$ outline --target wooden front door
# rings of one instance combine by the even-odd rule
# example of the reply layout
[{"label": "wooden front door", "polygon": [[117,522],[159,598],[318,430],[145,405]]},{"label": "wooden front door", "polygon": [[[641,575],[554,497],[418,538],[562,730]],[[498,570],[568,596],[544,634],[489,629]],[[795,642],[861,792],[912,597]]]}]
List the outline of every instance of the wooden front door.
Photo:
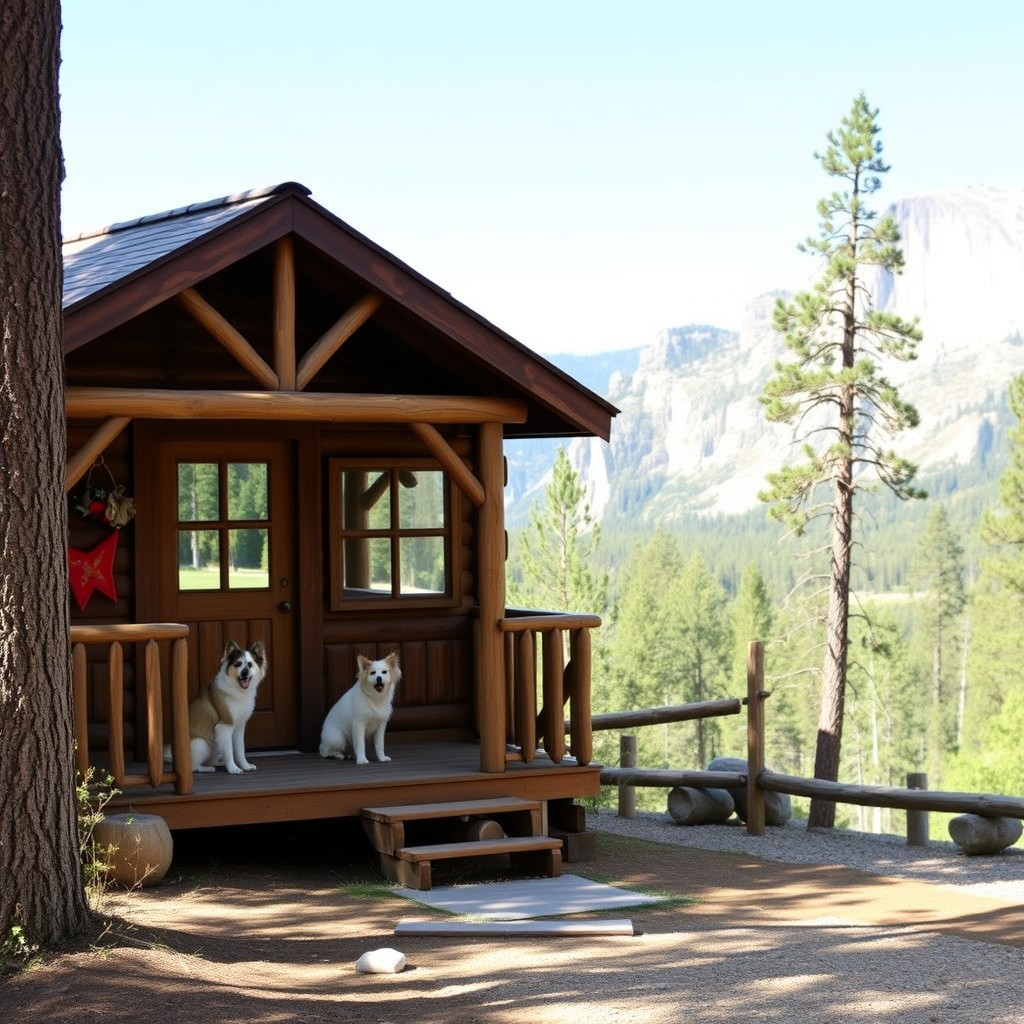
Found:
[{"label": "wooden front door", "polygon": [[298,743],[298,697],[294,603],[298,588],[295,576],[294,469],[291,443],[275,438],[248,442],[160,438],[149,451],[153,458],[148,468],[156,485],[149,509],[146,550],[155,554],[155,576],[140,592],[151,595],[140,611],[151,621],[174,621],[189,624],[190,690],[193,694],[216,674],[225,644],[231,639],[245,648],[262,641],[268,652],[269,670],[259,689],[255,712],[246,729],[247,748],[295,747]]}]

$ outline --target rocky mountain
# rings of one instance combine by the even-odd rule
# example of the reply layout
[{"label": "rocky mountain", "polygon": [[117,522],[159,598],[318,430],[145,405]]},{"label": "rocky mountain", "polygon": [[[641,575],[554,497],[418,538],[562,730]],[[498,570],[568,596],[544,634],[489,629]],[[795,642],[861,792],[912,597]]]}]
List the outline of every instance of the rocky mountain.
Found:
[{"label": "rocky mountain", "polygon": [[[670,523],[694,515],[741,513],[755,506],[767,472],[783,464],[792,445],[791,429],[766,423],[758,396],[785,348],[770,326],[775,294],[758,297],[748,304],[739,333],[704,325],[666,329],[646,348],[596,357],[584,370],[582,358],[552,360],[619,406],[610,445],[594,440],[571,443],[570,455],[588,486],[593,511],[611,521]],[[919,321],[925,335],[915,362],[886,368],[903,396],[918,407],[921,424],[894,441],[897,450],[918,462],[922,481],[951,465],[986,465],[1006,429],[1006,389],[1011,378],[1024,371],[1024,191],[977,187],[917,194],[897,202],[893,209],[899,223],[906,266],[902,275],[879,274],[867,282],[876,306]],[[550,468],[553,442],[527,455],[510,447],[510,519],[513,523],[544,483],[536,471]],[[604,387],[594,377],[606,373]]]}]

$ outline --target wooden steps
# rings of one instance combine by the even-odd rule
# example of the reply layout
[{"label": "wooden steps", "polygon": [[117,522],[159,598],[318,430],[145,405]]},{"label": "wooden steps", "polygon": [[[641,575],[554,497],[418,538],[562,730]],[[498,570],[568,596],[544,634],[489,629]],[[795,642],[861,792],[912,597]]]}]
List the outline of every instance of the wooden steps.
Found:
[{"label": "wooden steps", "polygon": [[[391,881],[420,890],[432,888],[432,862],[441,860],[509,855],[514,866],[524,872],[556,877],[561,873],[561,840],[543,834],[541,804],[537,801],[508,797],[386,807],[363,808],[362,815],[364,828],[380,855],[382,872]],[[407,843],[407,822],[423,832],[443,832],[444,841]]]}]

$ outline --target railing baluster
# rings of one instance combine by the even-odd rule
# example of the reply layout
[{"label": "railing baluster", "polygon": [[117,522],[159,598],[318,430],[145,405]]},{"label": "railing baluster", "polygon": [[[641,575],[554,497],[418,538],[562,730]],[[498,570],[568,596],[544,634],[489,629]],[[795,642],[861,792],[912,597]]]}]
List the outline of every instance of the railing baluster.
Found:
[{"label": "railing baluster", "polygon": [[123,788],[125,784],[124,742],[123,719],[123,649],[119,642],[115,641],[110,644],[108,655],[108,676],[110,719],[108,724],[110,765],[115,787]]},{"label": "railing baluster", "polygon": [[554,630],[543,633],[543,678],[542,682],[543,700],[542,716],[544,748],[553,762],[557,764],[563,759],[565,746],[563,679],[564,666],[563,635],[562,630]]},{"label": "railing baluster", "polygon": [[521,748],[523,760],[527,762],[532,761],[536,752],[536,657],[533,631],[527,630],[518,634],[518,639],[515,663],[515,698],[516,716],[515,723],[516,741]]},{"label": "railing baluster", "polygon": [[147,734],[148,738],[147,757],[148,777],[153,788],[159,786],[163,776],[163,745],[161,675],[158,644],[150,638],[145,647],[145,689],[147,704]]},{"label": "railing baluster", "polygon": [[172,742],[173,766],[175,777],[175,791],[183,795],[191,793],[193,784],[188,719],[187,639],[180,638],[173,641],[171,651],[173,737]]}]

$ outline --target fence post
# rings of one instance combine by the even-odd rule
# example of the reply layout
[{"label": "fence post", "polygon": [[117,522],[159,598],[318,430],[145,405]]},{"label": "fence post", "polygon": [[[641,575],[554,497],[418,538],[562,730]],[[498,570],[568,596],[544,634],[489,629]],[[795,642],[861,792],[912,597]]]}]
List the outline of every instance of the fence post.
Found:
[{"label": "fence post", "polygon": [[[925,847],[929,842],[929,815],[928,811],[908,810],[906,815],[907,827],[907,846]],[[907,773],[907,789],[922,790],[928,790],[928,780],[927,773]]]},{"label": "fence post", "polygon": [[[633,785],[618,785],[618,816],[622,818],[630,818],[634,815],[636,806],[636,791]],[[620,768],[635,768],[637,756],[637,741],[635,735],[624,734],[620,736]]]},{"label": "fence post", "polygon": [[748,748],[747,765],[747,831],[749,835],[760,836],[765,833],[765,802],[764,793],[758,785],[758,778],[764,767],[764,658],[763,641],[750,641],[748,649],[747,676],[747,744]]}]

